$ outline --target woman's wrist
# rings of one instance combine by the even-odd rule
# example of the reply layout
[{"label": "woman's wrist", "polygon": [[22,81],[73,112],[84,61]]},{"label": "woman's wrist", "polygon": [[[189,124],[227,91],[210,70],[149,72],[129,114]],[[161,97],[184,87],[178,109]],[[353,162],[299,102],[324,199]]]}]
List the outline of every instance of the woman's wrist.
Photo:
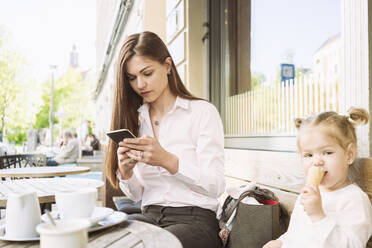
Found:
[{"label": "woman's wrist", "polygon": [[171,174],[176,174],[178,171],[179,165],[179,161],[177,156],[169,152],[166,152],[166,156],[164,156],[164,160],[163,167],[164,168]]},{"label": "woman's wrist", "polygon": [[119,169],[120,175],[122,180],[127,180],[131,178],[133,174],[133,169],[129,169],[125,170],[126,169],[120,169],[120,166]]}]

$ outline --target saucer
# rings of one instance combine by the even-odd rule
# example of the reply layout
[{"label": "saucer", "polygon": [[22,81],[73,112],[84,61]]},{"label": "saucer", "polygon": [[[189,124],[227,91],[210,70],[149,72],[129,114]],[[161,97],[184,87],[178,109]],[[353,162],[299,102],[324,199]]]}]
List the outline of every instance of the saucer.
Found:
[{"label": "saucer", "polygon": [[40,240],[40,236],[27,238],[17,238],[7,237],[5,233],[5,219],[2,219],[0,222],[0,240],[9,241],[38,241]]},{"label": "saucer", "polygon": [[102,220],[98,221],[99,222],[95,225],[91,226],[88,230],[88,232],[91,232],[96,231],[110,227],[125,221],[128,217],[126,213],[118,211],[115,211],[114,213],[107,217]]},{"label": "saucer", "polygon": [[[114,211],[112,214],[98,221],[96,222],[98,223],[93,224],[88,228],[88,232],[91,232],[96,231],[110,227],[125,221],[126,220],[128,216],[123,212],[118,211]],[[52,213],[51,211],[52,216],[56,221],[60,220],[57,212]],[[46,215],[45,213],[41,218],[43,222],[49,222],[49,220]]]},{"label": "saucer", "polygon": [[0,236],[0,240],[9,241],[39,241],[40,239],[39,235],[38,237],[28,238],[15,238],[7,237],[5,234],[4,236]]},{"label": "saucer", "polygon": [[[97,222],[98,222],[111,215],[114,213],[114,210],[110,208],[102,207],[95,207],[91,217],[90,216],[91,225],[93,226],[97,224]],[[60,218],[60,213],[57,211],[53,211],[49,213],[51,214],[51,215],[54,220],[58,220],[62,218]],[[44,222],[50,222],[46,213],[41,216],[41,220]]]}]

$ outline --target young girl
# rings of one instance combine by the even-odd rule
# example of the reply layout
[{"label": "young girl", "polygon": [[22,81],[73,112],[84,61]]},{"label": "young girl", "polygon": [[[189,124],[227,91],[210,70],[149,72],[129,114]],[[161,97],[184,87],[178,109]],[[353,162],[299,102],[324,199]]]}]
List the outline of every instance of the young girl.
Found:
[{"label": "young girl", "polygon": [[371,203],[367,195],[355,184],[351,183],[348,175],[353,166],[357,151],[357,142],[354,125],[368,122],[368,113],[363,109],[351,108],[348,115],[340,115],[334,112],[326,112],[304,119],[296,119],[296,126],[299,131],[297,142],[302,164],[306,173],[312,165],[322,167],[325,172],[319,187],[314,185],[306,185],[297,200],[292,214],[288,230],[278,239],[267,243],[263,248],[290,247],[315,247],[319,248],[340,247],[356,248],[365,247],[372,233],[372,210]]}]

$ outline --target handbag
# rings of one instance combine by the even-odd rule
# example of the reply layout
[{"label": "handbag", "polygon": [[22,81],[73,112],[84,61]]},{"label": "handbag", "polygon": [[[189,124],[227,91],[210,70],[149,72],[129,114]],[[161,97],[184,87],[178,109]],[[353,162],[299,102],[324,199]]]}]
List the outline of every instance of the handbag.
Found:
[{"label": "handbag", "polygon": [[[219,234],[225,247],[233,248],[250,247],[261,247],[269,241],[278,238],[282,232],[286,229],[285,225],[288,215],[284,208],[281,207],[274,193],[266,189],[262,189],[256,186],[253,189],[243,192],[238,199],[234,199],[229,195],[223,204],[221,217],[219,223],[221,230]],[[240,202],[246,197],[253,197],[264,205],[253,205]]]}]

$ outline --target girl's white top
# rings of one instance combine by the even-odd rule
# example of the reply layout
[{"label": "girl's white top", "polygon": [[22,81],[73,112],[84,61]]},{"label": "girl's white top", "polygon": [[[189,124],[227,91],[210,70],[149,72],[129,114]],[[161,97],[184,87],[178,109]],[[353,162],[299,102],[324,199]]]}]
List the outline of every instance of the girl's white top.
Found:
[{"label": "girl's white top", "polygon": [[[167,151],[177,156],[179,160],[179,169],[177,173],[173,175],[163,168],[158,166],[153,166],[143,163],[139,163],[135,166],[133,176],[127,180],[121,180],[120,173],[117,173],[120,183],[120,187],[125,194],[134,201],[138,201],[142,199],[142,207],[149,205],[159,205],[176,207],[185,206],[197,206],[217,212],[219,205],[217,198],[225,191],[224,166],[224,137],[222,121],[216,108],[211,104],[206,101],[200,100],[188,100],[177,97],[176,101],[173,107],[163,118],[160,123],[159,129],[158,140],[161,146]],[[149,104],[144,104],[138,109],[140,120],[140,125],[139,136],[148,135],[154,137],[149,114]]]},{"label": "girl's white top", "polygon": [[321,192],[322,204],[326,216],[327,217],[313,224],[300,203],[300,196],[297,200],[291,218],[288,230],[279,239],[283,241],[283,248],[292,248],[297,247],[306,248],[310,247],[323,248],[343,247],[352,248],[365,248],[369,238],[372,234],[372,210],[371,203],[366,193],[361,190],[356,184],[351,184],[343,188],[329,192]]}]

